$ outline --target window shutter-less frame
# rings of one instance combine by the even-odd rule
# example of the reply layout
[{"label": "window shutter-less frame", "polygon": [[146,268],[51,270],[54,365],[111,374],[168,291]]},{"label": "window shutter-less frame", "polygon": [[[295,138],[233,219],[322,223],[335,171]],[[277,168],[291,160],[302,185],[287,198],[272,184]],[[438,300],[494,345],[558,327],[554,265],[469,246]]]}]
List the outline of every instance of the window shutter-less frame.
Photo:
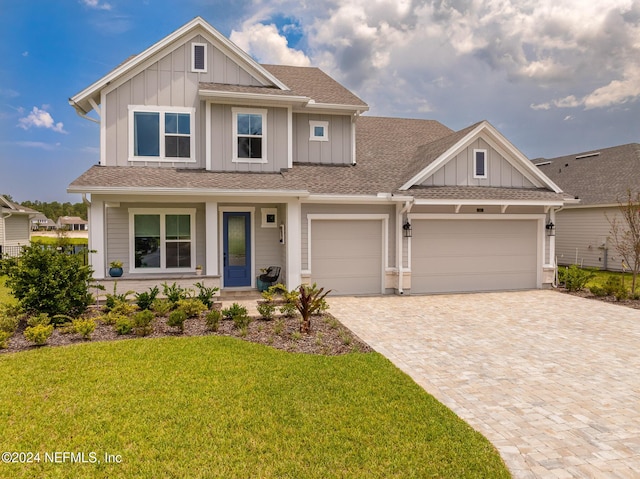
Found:
[{"label": "window shutter-less frame", "polygon": [[206,55],[206,44],[196,43],[192,43],[192,72],[206,72],[207,68]]}]

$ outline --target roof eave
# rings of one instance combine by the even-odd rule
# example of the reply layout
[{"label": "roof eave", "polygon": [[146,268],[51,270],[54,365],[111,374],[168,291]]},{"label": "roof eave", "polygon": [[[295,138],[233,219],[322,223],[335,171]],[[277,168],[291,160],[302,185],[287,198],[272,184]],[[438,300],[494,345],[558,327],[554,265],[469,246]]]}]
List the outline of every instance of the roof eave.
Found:
[{"label": "roof eave", "polygon": [[309,191],[303,190],[258,189],[234,189],[212,188],[200,188],[186,187],[182,188],[168,187],[115,187],[93,186],[78,186],[70,185],[67,189],[67,193],[104,194],[117,194],[148,195],[152,196],[165,195],[190,196],[194,195],[203,196],[256,196],[260,197],[267,196],[304,197],[309,195]]},{"label": "roof eave", "polygon": [[199,89],[199,95],[201,98],[215,100],[235,100],[252,102],[256,101],[265,102],[275,102],[285,104],[299,104],[304,105],[310,101],[310,98],[303,96],[286,96],[270,94],[233,92],[215,90]]}]

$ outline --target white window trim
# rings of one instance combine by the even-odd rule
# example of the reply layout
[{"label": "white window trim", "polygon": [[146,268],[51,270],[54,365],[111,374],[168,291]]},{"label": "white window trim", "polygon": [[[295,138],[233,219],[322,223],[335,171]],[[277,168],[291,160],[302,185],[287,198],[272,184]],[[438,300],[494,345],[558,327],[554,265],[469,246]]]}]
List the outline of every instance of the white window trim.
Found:
[{"label": "white window trim", "polygon": [[[196,134],[195,133],[195,108],[136,105],[129,105],[128,110],[129,157],[128,162],[159,162],[182,163],[195,163]],[[159,124],[160,134],[160,156],[156,157],[150,156],[134,156],[134,114],[137,112],[149,112],[158,113],[160,118]],[[190,115],[190,135],[191,141],[189,158],[169,157],[165,157],[165,113],[181,113]]]},{"label": "white window trim", "polygon": [[[486,149],[473,149],[473,178],[484,179],[488,178],[488,157]],[[477,163],[478,159],[477,157],[477,153],[481,153],[479,152],[483,153],[484,163],[484,175],[476,175],[477,169]]]},{"label": "white window trim", "polygon": [[[310,130],[310,136],[309,141],[329,141],[328,134],[328,129],[329,121],[321,121],[309,120]],[[324,135],[320,136],[315,136],[315,127],[319,127],[323,127]]]},{"label": "white window trim", "polygon": [[[233,148],[233,153],[232,162],[239,163],[255,163],[262,164],[267,163],[267,114],[268,110],[264,109],[240,108],[232,108],[232,120],[233,124],[232,126],[233,136],[232,140]],[[262,158],[238,158],[238,141],[237,120],[238,114],[253,114],[262,116]]]},{"label": "white window trim", "polygon": [[[195,272],[196,260],[196,247],[195,228],[196,210],[193,208],[130,208],[129,213],[129,273],[168,273]],[[135,215],[160,215],[160,268],[135,268],[135,224],[134,219]],[[190,215],[191,255],[191,264],[189,268],[167,268],[165,248],[166,244],[166,221],[165,217],[168,214]]]},{"label": "white window trim", "polygon": [[[206,43],[202,43],[193,42],[191,45],[191,72],[196,73],[207,73],[208,63],[208,46]],[[200,46],[204,47],[204,69],[197,69],[195,65],[195,46]]]}]

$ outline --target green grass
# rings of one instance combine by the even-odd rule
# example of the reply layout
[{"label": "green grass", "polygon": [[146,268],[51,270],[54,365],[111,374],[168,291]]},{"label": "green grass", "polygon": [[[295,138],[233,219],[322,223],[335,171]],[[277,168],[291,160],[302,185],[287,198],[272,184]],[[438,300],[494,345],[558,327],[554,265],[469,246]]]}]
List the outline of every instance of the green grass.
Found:
[{"label": "green grass", "polygon": [[[31,243],[37,243],[51,245],[57,244],[59,241],[59,237],[43,236],[37,236],[35,235],[31,237]],[[76,245],[88,245],[88,238],[65,238],[65,242],[69,244]]]},{"label": "green grass", "polygon": [[[33,350],[21,353],[0,355],[0,424],[2,451],[40,452],[40,464],[0,464],[0,477],[72,477],[147,478],[167,477],[280,478],[506,478],[510,475],[492,445],[379,354],[353,354],[332,357],[292,354],[231,338],[209,337],[142,339]],[[45,463],[44,452],[83,452],[88,460],[92,451],[101,464]],[[121,463],[104,463],[104,454],[121,455]]]}]

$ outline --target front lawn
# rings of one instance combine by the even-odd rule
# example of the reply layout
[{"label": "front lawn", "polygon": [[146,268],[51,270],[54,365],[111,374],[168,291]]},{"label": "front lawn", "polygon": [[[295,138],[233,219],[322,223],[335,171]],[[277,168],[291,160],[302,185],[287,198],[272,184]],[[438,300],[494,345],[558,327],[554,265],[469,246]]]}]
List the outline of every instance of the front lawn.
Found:
[{"label": "front lawn", "polygon": [[[293,354],[231,338],[207,337],[139,339],[35,350],[0,356],[0,424],[3,451],[39,453],[39,463],[0,464],[0,477],[65,477],[154,478],[158,477],[291,478],[365,478],[450,477],[505,478],[510,476],[493,446],[378,353],[333,356]],[[71,463],[82,458],[88,463]]]}]

